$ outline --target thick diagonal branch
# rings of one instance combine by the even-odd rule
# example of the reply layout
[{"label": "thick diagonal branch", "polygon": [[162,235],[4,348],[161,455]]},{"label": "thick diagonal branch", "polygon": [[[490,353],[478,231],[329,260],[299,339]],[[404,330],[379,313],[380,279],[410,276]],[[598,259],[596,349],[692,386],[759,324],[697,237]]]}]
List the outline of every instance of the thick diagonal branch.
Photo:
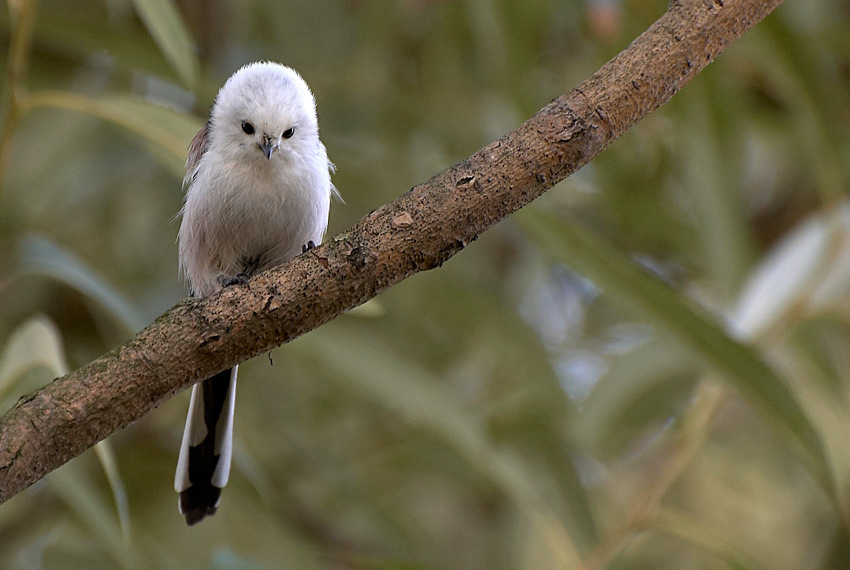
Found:
[{"label": "thick diagonal branch", "polygon": [[614,59],[571,92],[552,101],[519,128],[363,218],[354,228],[280,267],[255,277],[248,286],[231,288],[212,298],[182,301],[124,345],[26,397],[0,419],[0,503],[198,380],[291,340],[348,311],[417,272],[438,267],[492,225],[505,218],[590,161],[610,143],[666,101],[737,38],[772,11],[782,0],[698,0],[675,5]]}]

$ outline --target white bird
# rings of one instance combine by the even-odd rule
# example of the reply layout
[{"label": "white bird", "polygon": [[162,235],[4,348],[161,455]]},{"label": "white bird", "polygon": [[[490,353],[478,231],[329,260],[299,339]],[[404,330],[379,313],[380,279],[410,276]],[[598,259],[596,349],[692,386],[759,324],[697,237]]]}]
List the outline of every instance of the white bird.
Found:
[{"label": "white bird", "polygon": [[[179,264],[193,297],[211,296],[225,286],[245,282],[249,276],[279,264],[320,243],[327,227],[331,195],[337,195],[330,178],[333,166],[319,137],[315,101],[307,84],[295,70],[276,63],[260,62],[246,65],[233,74],[218,93],[204,128],[195,136],[189,147],[184,184],[187,188],[179,233]],[[175,478],[175,489],[180,493],[179,508],[190,526],[216,512],[221,490],[228,481],[231,459],[237,366],[194,385]]]}]

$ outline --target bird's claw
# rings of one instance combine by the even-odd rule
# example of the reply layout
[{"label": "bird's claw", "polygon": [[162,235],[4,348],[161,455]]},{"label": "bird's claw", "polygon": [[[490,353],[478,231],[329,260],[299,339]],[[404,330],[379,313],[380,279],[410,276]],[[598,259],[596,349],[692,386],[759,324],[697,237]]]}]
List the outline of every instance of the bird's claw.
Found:
[{"label": "bird's claw", "polygon": [[304,244],[302,246],[302,253],[304,253],[315,248],[316,244],[311,240]]},{"label": "bird's claw", "polygon": [[229,287],[233,285],[243,285],[247,284],[249,280],[249,276],[245,272],[241,272],[231,277],[222,275],[218,277],[219,284],[224,288]]}]

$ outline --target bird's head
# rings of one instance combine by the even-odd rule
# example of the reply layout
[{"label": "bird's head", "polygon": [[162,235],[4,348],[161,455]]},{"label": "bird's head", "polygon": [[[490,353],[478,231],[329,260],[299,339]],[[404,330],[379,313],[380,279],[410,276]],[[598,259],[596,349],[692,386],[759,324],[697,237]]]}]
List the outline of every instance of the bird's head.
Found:
[{"label": "bird's head", "polygon": [[262,159],[268,161],[281,155],[287,158],[301,154],[303,150],[314,147],[318,141],[318,130],[314,98],[307,85],[297,72],[283,65],[272,63],[254,63],[242,68],[231,77],[220,91],[211,113],[211,142],[250,160]]}]

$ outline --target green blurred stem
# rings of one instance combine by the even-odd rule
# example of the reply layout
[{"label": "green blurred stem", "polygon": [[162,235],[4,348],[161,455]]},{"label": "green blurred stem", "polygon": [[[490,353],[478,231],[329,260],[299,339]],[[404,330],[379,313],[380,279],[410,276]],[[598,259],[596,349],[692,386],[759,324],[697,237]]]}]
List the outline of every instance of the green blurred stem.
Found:
[{"label": "green blurred stem", "polygon": [[658,469],[647,477],[645,482],[636,486],[640,491],[622,521],[613,528],[590,555],[582,566],[582,570],[595,570],[605,568],[631,541],[638,533],[655,524],[661,509],[661,502],[669,490],[691,463],[694,456],[706,439],[712,420],[727,398],[726,389],[712,376],[700,382],[696,389],[694,398],[689,407],[682,416],[681,426],[669,446],[668,456],[660,465]]},{"label": "green blurred stem", "polygon": [[764,570],[778,567],[765,562],[763,553],[758,559],[746,551],[734,544],[730,544],[729,539],[721,533],[697,519],[669,509],[661,508],[652,522],[653,528],[679,538],[705,551],[713,554],[734,568],[745,568],[751,570]]},{"label": "green blurred stem", "polygon": [[7,67],[7,75],[8,101],[4,116],[3,130],[0,134],[0,193],[2,193],[2,186],[12,139],[18,122],[21,104],[25,96],[23,84],[28,66],[35,19],[37,0],[9,0],[8,4],[11,23],[11,37]]}]

